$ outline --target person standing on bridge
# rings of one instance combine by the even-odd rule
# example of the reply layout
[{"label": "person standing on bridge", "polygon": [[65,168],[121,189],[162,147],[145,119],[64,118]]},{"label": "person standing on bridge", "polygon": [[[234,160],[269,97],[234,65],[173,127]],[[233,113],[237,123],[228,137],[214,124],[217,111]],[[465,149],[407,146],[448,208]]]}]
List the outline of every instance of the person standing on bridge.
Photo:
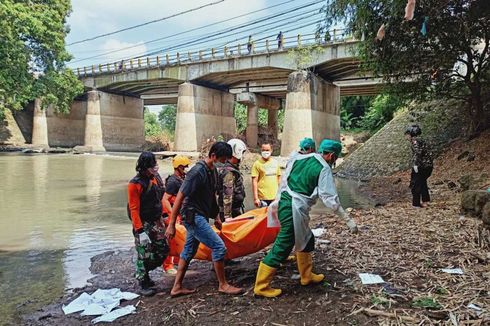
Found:
[{"label": "person standing on bridge", "polygon": [[276,38],[276,39],[278,42],[278,50],[282,50],[283,48],[283,41],[284,37],[282,31],[280,31]]},{"label": "person standing on bridge", "polygon": [[252,51],[253,43],[252,39],[252,35],[249,35],[247,45],[247,49],[249,55]]},{"label": "person standing on bridge", "polygon": [[261,157],[253,164],[251,172],[252,182],[252,187],[254,198],[254,203],[256,207],[268,206],[274,199],[276,195],[281,176],[281,170],[278,161],[271,157],[272,153],[272,145],[268,143],[264,143],[261,147]]},{"label": "person standing on bridge", "polygon": [[315,284],[323,281],[325,275],[313,273],[312,252],[314,248],[314,236],[309,226],[309,210],[316,202],[319,197],[326,207],[333,209],[339,217],[345,220],[352,233],[358,232],[357,226],[340,204],[332,173],[331,166],[340,155],[342,146],[339,142],[327,138],[321,142],[318,153],[303,154],[296,152],[292,153],[276,199],[269,207],[268,216],[268,226],[280,226],[280,230],[272,248],[260,264],[257,273],[254,291],[257,296],[275,297],[281,294],[282,290],[269,287],[272,279],[281,263],[287,258],[293,248],[296,247],[297,264],[300,275],[300,281],[301,285]]},{"label": "person standing on bridge", "polygon": [[156,292],[151,288],[156,284],[149,278],[149,272],[155,269],[162,264],[169,252],[169,248],[167,240],[165,237],[165,228],[162,216],[163,212],[162,199],[164,191],[164,186],[163,181],[158,173],[158,164],[154,154],[150,152],[143,152],[138,159],[136,168],[137,174],[129,183],[128,188],[128,215],[132,222],[135,244],[135,248],[137,252],[136,271],[135,275],[141,288],[141,294],[148,296],[152,295]]},{"label": "person standing on bridge", "polygon": [[423,139],[419,138],[422,132],[420,127],[414,124],[406,129],[405,136],[411,145],[412,153],[412,165],[410,186],[412,194],[412,206],[416,208],[426,207],[430,201],[430,197],[427,180],[431,175],[433,170],[433,158],[431,150],[427,143]]},{"label": "person standing on bridge", "polygon": [[244,213],[244,202],[246,195],[243,181],[243,177],[240,171],[239,165],[244,153],[247,149],[246,143],[239,139],[232,139],[227,142],[232,148],[232,157],[224,164],[217,166],[219,178],[218,195],[218,201],[221,221],[223,220],[236,217]]},{"label": "person standing on bridge", "polygon": [[[174,173],[168,176],[165,183],[165,191],[162,202],[165,214],[168,217],[170,217],[175,200],[179,190],[184,180],[186,173],[186,171],[191,163],[188,157],[182,155],[178,155],[173,158],[172,163],[174,169]],[[175,268],[174,264],[178,264],[179,260],[179,257],[168,256],[163,265],[163,270],[168,274],[176,274],[177,270]],[[180,224],[182,223],[180,215],[178,217],[176,222]]]},{"label": "person standing on bridge", "polygon": [[227,282],[224,270],[224,261],[226,250],[224,242],[213,230],[209,224],[209,219],[214,217],[216,228],[221,229],[222,223],[219,216],[219,211],[216,196],[218,177],[215,164],[219,162],[224,164],[232,155],[232,147],[224,142],[216,142],[212,146],[206,159],[198,162],[188,173],[179,191],[172,209],[171,218],[166,233],[167,239],[172,239],[176,234],[175,223],[180,211],[187,232],[185,245],[181,254],[175,281],[170,294],[176,296],[194,293],[196,289],[187,289],[183,287],[182,283],[190,262],[195,255],[201,242],[211,249],[213,263],[219,285],[217,290],[221,293],[234,295],[242,293],[243,289],[235,287]]}]

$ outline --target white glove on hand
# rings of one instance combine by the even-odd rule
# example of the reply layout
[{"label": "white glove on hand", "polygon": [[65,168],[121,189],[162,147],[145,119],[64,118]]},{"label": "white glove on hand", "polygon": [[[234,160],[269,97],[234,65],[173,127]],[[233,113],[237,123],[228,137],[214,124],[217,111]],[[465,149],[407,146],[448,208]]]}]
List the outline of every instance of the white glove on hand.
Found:
[{"label": "white glove on hand", "polygon": [[143,232],[139,234],[139,239],[140,245],[145,245],[151,242],[150,238],[149,237],[146,232]]},{"label": "white glove on hand", "polygon": [[418,173],[418,166],[413,166],[413,169],[415,173]]},{"label": "white glove on hand", "polygon": [[358,233],[358,228],[356,223],[355,222],[344,209],[340,206],[336,213],[340,217],[344,220],[345,220],[348,227],[352,233]]}]

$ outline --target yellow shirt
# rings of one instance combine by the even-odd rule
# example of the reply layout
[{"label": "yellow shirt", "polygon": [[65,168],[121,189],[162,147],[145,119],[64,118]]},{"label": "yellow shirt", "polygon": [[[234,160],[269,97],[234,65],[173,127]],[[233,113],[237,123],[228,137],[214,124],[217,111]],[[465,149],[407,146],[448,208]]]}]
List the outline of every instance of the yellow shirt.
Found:
[{"label": "yellow shirt", "polygon": [[253,164],[251,172],[251,177],[258,177],[258,196],[260,200],[271,200],[275,199],[278,188],[278,178],[281,174],[281,170],[279,164],[275,159],[271,158],[266,162],[262,157]]}]

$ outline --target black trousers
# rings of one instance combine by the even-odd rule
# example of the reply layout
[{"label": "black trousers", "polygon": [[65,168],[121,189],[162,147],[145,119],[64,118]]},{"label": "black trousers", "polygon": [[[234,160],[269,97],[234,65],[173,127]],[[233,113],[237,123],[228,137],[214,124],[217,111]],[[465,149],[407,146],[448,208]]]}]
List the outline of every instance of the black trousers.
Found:
[{"label": "black trousers", "polygon": [[431,176],[433,169],[432,167],[418,167],[418,174],[412,168],[410,185],[412,194],[412,205],[420,207],[422,202],[430,202],[430,196],[428,187],[427,183],[427,179]]}]

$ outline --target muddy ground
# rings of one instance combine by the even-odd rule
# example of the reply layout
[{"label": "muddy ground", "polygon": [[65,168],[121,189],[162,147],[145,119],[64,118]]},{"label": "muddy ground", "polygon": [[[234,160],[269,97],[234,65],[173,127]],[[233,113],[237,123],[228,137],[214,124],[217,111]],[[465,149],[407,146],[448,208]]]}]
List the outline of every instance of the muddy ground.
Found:
[{"label": "muddy ground", "polygon": [[[374,197],[378,204],[375,208],[351,211],[360,227],[360,234],[350,234],[343,222],[328,214],[313,216],[311,226],[324,226],[328,231],[320,238],[329,240],[330,244],[317,244],[314,258],[315,270],[326,274],[326,283],[304,287],[291,277],[298,272],[294,262],[286,262],[274,279],[273,285],[283,289],[283,295],[274,299],[255,298],[252,291],[257,267],[266,250],[241,259],[238,264],[226,267],[228,280],[248,290],[244,295],[233,297],[218,294],[216,281],[209,262],[193,261],[184,283],[190,287],[197,287],[199,292],[186,297],[170,298],[169,293],[174,278],[157,271],[151,275],[158,284],[158,294],[150,298],[140,298],[122,304],[137,304],[137,314],[124,317],[112,323],[118,325],[241,325],[393,325],[397,324],[452,325],[490,325],[490,248],[479,246],[477,239],[477,229],[481,227],[482,221],[460,214],[459,201],[468,175],[472,175],[470,188],[484,189],[489,186],[490,154],[489,133],[476,140],[456,143],[436,161],[434,174],[430,181],[433,201],[427,209],[414,209],[410,207],[408,183],[409,173],[405,172],[389,177],[372,180],[363,190]],[[118,287],[123,290],[137,291],[133,277],[132,249],[126,251],[107,253],[93,258],[92,272],[98,275],[91,280],[91,285],[68,294],[58,302],[24,318],[27,325],[88,325],[92,318],[76,314],[64,316],[60,308],[84,291],[91,293],[98,288]],[[382,275],[386,283],[367,286],[361,284],[357,274],[364,272]],[[441,268],[462,268],[465,275],[453,275],[442,272]],[[469,303],[481,307],[481,312],[468,307]],[[470,154],[459,158],[467,150]]]}]

